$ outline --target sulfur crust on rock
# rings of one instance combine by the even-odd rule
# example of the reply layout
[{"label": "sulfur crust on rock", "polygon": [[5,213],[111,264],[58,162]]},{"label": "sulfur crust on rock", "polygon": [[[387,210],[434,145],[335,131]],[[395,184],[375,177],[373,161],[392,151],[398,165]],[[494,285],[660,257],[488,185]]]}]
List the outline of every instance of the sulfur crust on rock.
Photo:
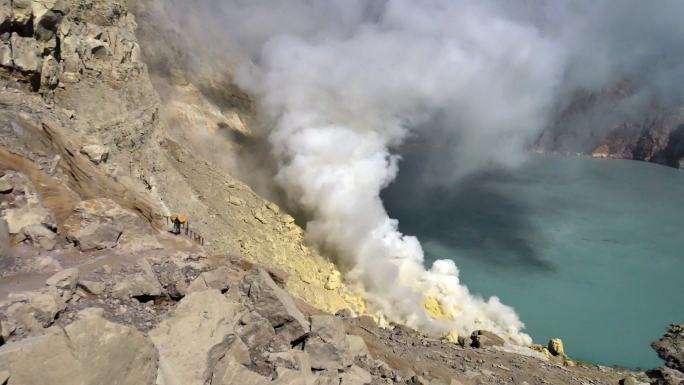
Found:
[{"label": "sulfur crust on rock", "polygon": [[423,307],[428,313],[431,316],[436,319],[443,320],[448,320],[452,319],[451,316],[445,313],[440,302],[435,297],[431,296],[426,296],[424,300]]}]

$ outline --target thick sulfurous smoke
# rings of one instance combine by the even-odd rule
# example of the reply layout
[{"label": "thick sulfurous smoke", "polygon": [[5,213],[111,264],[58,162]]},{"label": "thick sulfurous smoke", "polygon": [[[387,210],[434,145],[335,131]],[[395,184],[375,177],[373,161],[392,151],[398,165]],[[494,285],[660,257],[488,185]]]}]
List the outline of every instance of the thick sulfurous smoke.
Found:
[{"label": "thick sulfurous smoke", "polygon": [[[402,234],[383,206],[379,193],[396,177],[401,160],[395,153],[407,139],[414,137],[428,138],[422,151],[432,151],[443,177],[451,181],[491,166],[514,166],[524,161],[527,150],[550,121],[554,112],[574,89],[592,87],[600,89],[651,67],[655,73],[638,79],[649,92],[671,92],[661,75],[680,69],[676,59],[656,67],[646,59],[657,53],[658,39],[646,33],[646,23],[621,24],[620,20],[634,20],[647,4],[635,1],[569,2],[564,5],[553,1],[499,2],[432,0],[259,1],[249,0],[196,1],[191,4],[178,0],[172,7],[188,36],[202,36],[214,53],[223,50],[229,54],[238,84],[257,98],[260,107],[272,121],[268,135],[278,167],[276,180],[294,206],[310,215],[306,228],[309,240],[336,257],[348,280],[364,291],[373,311],[390,321],[399,321],[435,334],[468,333],[475,329],[488,329],[523,345],[531,342],[515,312],[494,297],[486,300],[474,295],[459,282],[459,272],[453,261],[441,260],[426,269],[421,245],[415,237]],[[651,5],[669,13],[678,3],[664,2]],[[631,41],[618,35],[627,30]],[[665,34],[662,24],[654,29]],[[681,26],[671,33],[681,34]]]}]

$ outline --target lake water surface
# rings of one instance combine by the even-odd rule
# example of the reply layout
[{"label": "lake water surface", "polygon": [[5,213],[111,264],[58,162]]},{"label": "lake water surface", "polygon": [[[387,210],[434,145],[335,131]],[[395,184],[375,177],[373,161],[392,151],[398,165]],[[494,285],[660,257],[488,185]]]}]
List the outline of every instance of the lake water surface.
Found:
[{"label": "lake water surface", "polygon": [[684,171],[641,162],[550,156],[534,156],[525,166],[513,171],[483,173],[446,187],[427,188],[419,180],[423,170],[420,162],[409,157],[403,162],[399,177],[382,195],[390,215],[399,219],[402,232],[419,236],[422,242],[429,262],[437,258],[454,259],[461,270],[461,279],[473,292],[486,296],[495,295],[516,309],[534,340],[542,343],[555,336],[564,340],[568,354],[573,358],[600,364],[648,368],[663,365],[648,345],[663,334],[669,322],[684,322]]}]

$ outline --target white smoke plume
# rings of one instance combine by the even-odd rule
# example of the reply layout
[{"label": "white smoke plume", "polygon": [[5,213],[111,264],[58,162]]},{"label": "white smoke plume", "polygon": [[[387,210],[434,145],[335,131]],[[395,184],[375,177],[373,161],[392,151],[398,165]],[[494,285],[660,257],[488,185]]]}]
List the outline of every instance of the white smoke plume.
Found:
[{"label": "white smoke plume", "polygon": [[[459,271],[452,261],[442,260],[427,269],[419,240],[399,232],[397,221],[388,217],[379,194],[395,178],[400,162],[394,151],[412,134],[444,139],[436,154],[444,157],[444,168],[453,176],[462,176],[492,165],[512,166],[523,162],[526,149],[548,122],[553,109],[567,91],[589,83],[603,86],[620,78],[607,54],[617,54],[601,47],[601,40],[588,35],[602,24],[612,8],[603,3],[583,2],[561,5],[549,1],[499,2],[432,0],[347,0],[343,1],[277,0],[205,0],[189,4],[178,1],[174,6],[188,35],[201,34],[215,51],[229,51],[238,84],[257,97],[261,108],[273,121],[269,136],[278,169],[276,179],[291,201],[312,218],[305,226],[310,241],[335,255],[348,280],[364,289],[372,309],[384,317],[436,334],[454,330],[463,335],[477,329],[488,329],[523,345],[531,342],[513,309],[502,304],[495,296],[487,300],[471,294],[459,281]],[[444,317],[429,316],[422,306],[426,298],[437,299]],[[581,45],[594,40],[595,58]],[[605,45],[618,48],[623,41],[606,39]]]}]

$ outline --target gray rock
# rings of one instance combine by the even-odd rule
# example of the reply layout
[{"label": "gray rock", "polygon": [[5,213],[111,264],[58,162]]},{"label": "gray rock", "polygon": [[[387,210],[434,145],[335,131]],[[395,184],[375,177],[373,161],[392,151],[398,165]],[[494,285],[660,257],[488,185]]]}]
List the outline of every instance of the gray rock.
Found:
[{"label": "gray rock", "polygon": [[133,211],[123,208],[111,199],[98,198],[80,202],[75,208],[72,214],[65,222],[64,226],[66,230],[67,239],[75,244],[83,251],[115,247],[120,244],[127,244],[144,245],[152,248],[159,245],[154,237],[156,233],[146,220],[137,215]]},{"label": "gray rock", "polygon": [[32,292],[25,294],[26,301],[21,303],[16,303],[10,306],[7,311],[8,315],[15,320],[17,324],[21,326],[31,334],[41,332],[43,328],[50,326],[53,322],[56,316],[67,307],[61,296],[57,293],[53,291],[44,291],[42,292]]},{"label": "gray rock", "polygon": [[344,328],[344,323],[337,317],[325,315],[311,316],[311,333],[305,344],[305,350],[311,358],[311,364],[312,368],[322,370],[332,370],[343,369],[351,365],[353,358],[349,353],[349,347]]},{"label": "gray rock", "polygon": [[311,373],[311,361],[310,356],[306,352],[296,349],[291,349],[284,352],[268,353],[267,361],[272,363],[277,367],[285,367],[292,368],[306,374],[307,373]]},{"label": "gray rock", "polygon": [[[299,371],[281,367],[277,367],[276,370],[277,375],[277,379],[270,384],[275,385],[321,385],[325,383],[320,381],[324,377],[320,376],[315,376],[309,373],[303,373]],[[329,383],[332,385],[339,385],[339,379],[337,379],[337,383]]]},{"label": "gray rock", "polygon": [[646,373],[650,380],[651,385],[681,385],[682,382],[684,382],[684,373],[677,370],[666,367],[662,367],[647,371]]},{"label": "gray rock", "polygon": [[[211,384],[230,385],[234,384],[247,385],[264,385],[271,384],[270,379],[251,371],[244,366],[230,360],[222,360],[214,372]],[[296,384],[288,384],[292,385]]]},{"label": "gray rock", "polygon": [[51,10],[60,14],[65,15],[69,14],[70,10],[70,6],[67,0],[58,0],[54,2],[55,3],[51,6]]},{"label": "gray rock", "polygon": [[2,177],[4,178],[0,178],[0,194],[7,194],[11,193],[14,189],[15,187],[12,181],[9,177]]},{"label": "gray rock", "polygon": [[40,45],[36,40],[31,37],[22,37],[15,33],[13,33],[11,37],[12,55],[13,65],[15,68],[25,72],[39,73],[42,68],[42,60],[40,50]]},{"label": "gray rock", "polygon": [[349,347],[349,353],[353,359],[360,357],[366,357],[370,356],[367,346],[365,342],[362,337],[355,335],[347,335],[346,337],[347,343]]},{"label": "gray rock", "polygon": [[179,300],[189,292],[189,286],[187,282],[187,278],[182,268],[173,263],[163,265],[165,266],[159,271],[158,276],[159,282],[164,288],[166,292],[171,298]]},{"label": "gray rock", "polygon": [[107,148],[101,145],[96,144],[84,145],[80,150],[81,153],[87,156],[90,161],[95,164],[105,163],[108,160],[109,152]]},{"label": "gray rock", "polygon": [[476,330],[471,335],[471,346],[475,348],[480,348],[496,346],[503,346],[505,342],[503,339],[494,333],[488,331],[482,330]]},{"label": "gray rock", "polygon": [[79,319],[64,328],[55,327],[48,329],[47,334],[4,345],[0,350],[0,368],[6,368],[11,374],[11,383],[28,385],[51,384],[80,384],[85,385],[108,384],[131,385],[154,385],[157,372],[157,354],[154,347],[144,335],[133,328],[107,321],[100,316],[98,311],[87,309],[79,313]]},{"label": "gray rock", "polygon": [[311,337],[317,337],[328,343],[335,345],[346,350],[348,347],[346,337],[344,323],[339,318],[328,315],[315,315],[310,317],[311,329]]},{"label": "gray rock", "polygon": [[657,341],[653,342],[651,345],[658,355],[665,363],[669,367],[684,372],[684,324],[674,324],[670,325],[666,334]]},{"label": "gray rock", "polygon": [[32,20],[33,15],[32,8],[32,0],[12,0],[12,22],[16,27],[23,28],[27,27]]},{"label": "gray rock", "polygon": [[372,378],[369,372],[355,365],[353,365],[348,369],[343,372],[340,376],[340,385],[365,385],[371,383]]},{"label": "gray rock", "polygon": [[10,68],[13,66],[12,61],[12,52],[11,47],[9,42],[0,42],[0,64],[1,66]]},{"label": "gray rock", "polygon": [[9,337],[13,334],[16,329],[16,326],[14,322],[10,322],[9,320],[2,320],[4,321],[0,321],[0,336],[3,341],[7,341]]},{"label": "gray rock", "polygon": [[275,331],[268,320],[255,312],[250,312],[241,316],[236,330],[242,340],[250,349],[259,350],[263,350],[275,337]]},{"label": "gray rock", "polygon": [[127,300],[131,298],[142,297],[157,297],[161,296],[163,291],[160,284],[156,278],[147,274],[135,274],[127,276],[112,288],[112,297],[123,300]]},{"label": "gray rock", "polygon": [[[180,301],[169,317],[160,323],[149,335],[159,352],[160,362],[159,380],[165,384],[204,385],[206,383],[222,384],[227,383],[223,378],[233,378],[233,374],[244,368],[233,359],[223,361],[224,366],[219,374],[216,369],[212,370],[212,366],[218,366],[222,355],[227,355],[236,339],[234,332],[239,313],[242,309],[241,305],[228,299],[217,290],[209,290],[189,294]],[[237,373],[234,378],[239,378],[246,373]]]},{"label": "gray rock", "polygon": [[62,19],[62,14],[51,10],[48,10],[34,20],[34,34],[37,40],[42,41],[48,41],[54,38],[56,34],[58,26]]},{"label": "gray rock", "polygon": [[276,333],[287,341],[292,342],[306,335],[309,330],[309,324],[302,313],[297,307],[289,294],[279,287],[265,270],[259,268],[248,272],[240,283],[240,289],[243,294],[249,298],[252,306],[259,314],[268,320],[273,328],[276,329]]},{"label": "gray rock", "polygon": [[59,82],[60,66],[58,62],[52,55],[49,55],[43,59],[41,74],[40,86],[42,91],[47,91],[53,89],[57,86]]},{"label": "gray rock", "polygon": [[43,225],[39,224],[33,224],[22,229],[24,240],[28,242],[34,246],[39,248],[43,250],[50,251],[54,249],[57,243],[57,236],[54,232],[47,228]]},{"label": "gray rock", "polygon": [[118,223],[105,222],[103,223],[91,224],[86,227],[75,230],[70,229],[67,233],[67,240],[75,245],[82,251],[87,252],[85,251],[99,250],[116,247],[123,232],[123,226]]},{"label": "gray rock", "polygon": [[209,289],[213,289],[222,291],[226,291],[228,287],[229,272],[227,268],[223,267],[219,267],[219,268],[209,271],[201,273],[188,287],[187,291],[190,292],[200,291]]},{"label": "gray rock", "polygon": [[12,19],[12,7],[11,0],[0,0],[0,27],[4,30],[9,30],[11,25]]},{"label": "gray rock", "polygon": [[14,172],[9,172],[1,179],[9,182],[13,187],[12,193],[14,198],[11,206],[4,209],[3,216],[8,225],[9,233],[21,237],[23,236],[23,229],[32,225],[43,225],[51,229],[56,228],[56,223],[54,217],[51,212],[42,205],[41,198],[37,193],[34,185],[26,175]]},{"label": "gray rock", "polygon": [[4,218],[0,218],[0,259],[7,257],[9,254],[10,246],[9,227]]},{"label": "gray rock", "polygon": [[87,292],[96,295],[100,295],[105,291],[106,287],[105,283],[101,282],[86,280],[79,280],[78,285]]},{"label": "gray rock", "polygon": [[70,298],[72,294],[76,288],[78,281],[79,277],[79,273],[78,269],[74,268],[70,268],[61,271],[48,278],[46,281],[47,286],[54,287],[57,291],[63,298],[68,297]]}]

